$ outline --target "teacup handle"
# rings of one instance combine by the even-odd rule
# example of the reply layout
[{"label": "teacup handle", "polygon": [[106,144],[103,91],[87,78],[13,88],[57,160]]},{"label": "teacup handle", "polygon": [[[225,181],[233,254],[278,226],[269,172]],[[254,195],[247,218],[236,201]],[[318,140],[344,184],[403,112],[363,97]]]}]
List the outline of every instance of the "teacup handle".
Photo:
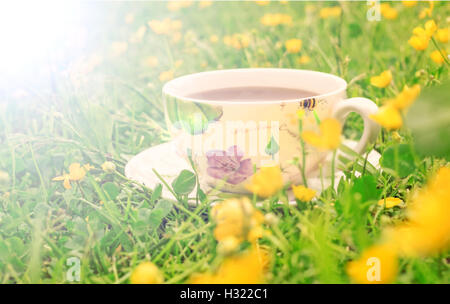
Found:
[{"label": "teacup handle", "polygon": [[364,152],[368,144],[375,142],[380,130],[380,126],[369,118],[369,115],[377,112],[378,108],[376,104],[372,101],[366,98],[359,97],[355,97],[341,101],[336,105],[333,111],[333,116],[343,124],[344,124],[346,118],[349,113],[354,112],[358,113],[363,119],[364,123],[364,130],[361,138],[354,149],[354,151],[360,154]]}]

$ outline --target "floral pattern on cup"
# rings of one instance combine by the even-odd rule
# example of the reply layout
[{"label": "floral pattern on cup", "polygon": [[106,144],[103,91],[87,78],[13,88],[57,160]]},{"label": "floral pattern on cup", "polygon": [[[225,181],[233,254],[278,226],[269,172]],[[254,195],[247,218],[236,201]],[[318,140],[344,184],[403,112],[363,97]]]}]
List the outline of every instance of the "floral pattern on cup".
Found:
[{"label": "floral pattern on cup", "polygon": [[208,175],[216,179],[222,179],[231,184],[235,185],[241,183],[254,173],[253,172],[251,158],[243,159],[243,152],[235,145],[228,148],[226,151],[222,150],[211,150],[206,153],[208,167],[207,170]]}]

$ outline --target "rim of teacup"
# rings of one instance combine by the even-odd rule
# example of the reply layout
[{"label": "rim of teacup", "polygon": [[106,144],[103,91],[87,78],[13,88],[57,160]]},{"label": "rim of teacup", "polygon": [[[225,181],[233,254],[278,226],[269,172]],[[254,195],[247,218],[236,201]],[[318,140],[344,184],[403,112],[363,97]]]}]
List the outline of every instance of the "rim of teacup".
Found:
[{"label": "rim of teacup", "polygon": [[[163,86],[162,91],[163,95],[169,95],[172,97],[186,101],[199,103],[219,105],[240,104],[273,104],[292,103],[311,98],[322,99],[345,92],[347,88],[347,82],[341,77],[328,73],[310,70],[281,68],[241,68],[237,69],[227,69],[207,71],[185,75],[175,78],[169,81]],[[283,99],[271,101],[259,101],[257,102],[253,101],[237,100],[229,101],[195,98],[191,98],[177,92],[177,86],[181,82],[194,78],[209,76],[217,74],[234,73],[255,72],[253,71],[281,72],[305,74],[314,74],[314,75],[334,80],[338,84],[337,88],[328,92],[304,98],[290,99]]]}]

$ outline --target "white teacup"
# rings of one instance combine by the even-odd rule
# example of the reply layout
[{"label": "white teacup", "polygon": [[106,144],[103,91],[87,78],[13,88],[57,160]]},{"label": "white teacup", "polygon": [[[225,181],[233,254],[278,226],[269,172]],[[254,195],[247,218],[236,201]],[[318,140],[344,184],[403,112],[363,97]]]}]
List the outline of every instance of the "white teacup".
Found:
[{"label": "white teacup", "polygon": [[[302,120],[302,129],[318,131],[317,117],[320,121],[333,116],[343,124],[347,115],[352,111],[361,115],[364,121],[363,135],[354,149],[358,153],[362,153],[368,144],[375,140],[380,128],[367,117],[376,112],[378,108],[371,100],[359,97],[346,99],[347,82],[343,79],[327,73],[305,70],[266,68],[223,70],[198,73],[177,78],[168,82],[163,88],[167,124],[176,144],[177,153],[181,156],[187,158],[189,154],[195,165],[202,184],[228,192],[245,193],[245,184],[259,167],[280,164],[285,181],[291,181],[296,184],[302,183],[302,176],[298,167],[291,160],[298,158],[301,165],[302,153],[297,114],[298,109],[305,109],[305,115]],[[269,101],[253,101],[243,100],[223,101],[188,98],[199,91],[238,87],[256,87],[287,88],[315,92],[315,96],[297,99]],[[328,166],[330,151],[322,151],[306,144],[305,170],[307,178],[319,175],[319,168]]]}]

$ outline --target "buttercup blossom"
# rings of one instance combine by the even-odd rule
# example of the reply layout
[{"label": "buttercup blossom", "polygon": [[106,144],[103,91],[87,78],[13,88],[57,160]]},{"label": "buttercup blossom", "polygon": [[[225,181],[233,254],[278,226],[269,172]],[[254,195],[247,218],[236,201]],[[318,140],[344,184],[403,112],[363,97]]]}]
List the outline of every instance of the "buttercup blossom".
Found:
[{"label": "buttercup blossom", "polygon": [[436,31],[438,29],[436,24],[434,20],[428,20],[425,24],[424,28],[427,35],[429,37],[433,36],[433,35]]},{"label": "buttercup blossom", "polygon": [[113,162],[109,161],[105,161],[101,166],[101,167],[103,171],[108,172],[110,173],[115,171],[116,170],[116,166]]},{"label": "buttercup blossom", "polygon": [[77,181],[82,180],[85,176],[87,171],[89,171],[92,167],[88,164],[82,167],[79,163],[72,163],[69,167],[69,172],[67,175],[66,173],[61,176],[58,176],[52,179],[54,181],[63,181],[63,187],[67,189],[71,189],[72,187],[70,183],[70,181]]},{"label": "buttercup blossom", "polygon": [[209,39],[211,43],[217,43],[219,40],[218,36],[216,35],[211,35]]},{"label": "buttercup blossom", "polygon": [[408,205],[408,221],[403,224],[394,227],[386,232],[386,243],[395,248],[403,255],[410,256],[419,256],[432,255],[448,248],[450,244],[450,168],[442,167],[437,173],[428,183],[426,187],[418,191],[412,198]]},{"label": "buttercup blossom", "polygon": [[[443,56],[440,51],[436,50],[430,54],[430,57],[435,63],[440,64],[444,63],[445,60]],[[445,52],[444,55],[445,56],[447,56]]]},{"label": "buttercup blossom", "polygon": [[177,11],[183,8],[185,8],[191,6],[193,3],[193,1],[184,0],[182,1],[168,1],[167,8],[170,11]]},{"label": "buttercup blossom", "polygon": [[157,57],[155,56],[151,56],[147,57],[144,61],[144,64],[150,67],[156,67],[158,65],[158,61],[159,62]]},{"label": "buttercup blossom", "polygon": [[140,26],[137,31],[131,35],[130,39],[129,40],[130,43],[136,43],[141,42],[147,30],[147,27],[145,26]]},{"label": "buttercup blossom", "polygon": [[304,202],[308,202],[312,200],[315,196],[316,195],[316,191],[312,189],[310,189],[302,185],[297,185],[299,186],[292,185],[292,188],[295,198],[299,200]]},{"label": "buttercup blossom", "polygon": [[434,1],[428,1],[429,3],[429,7],[427,8],[422,9],[421,13],[420,11],[419,17],[420,19],[424,19],[426,17],[432,17],[432,14],[434,6]]},{"label": "buttercup blossom", "polygon": [[387,105],[380,107],[377,113],[369,115],[369,118],[373,120],[388,130],[395,130],[401,128],[403,121],[400,113],[399,110],[394,107],[390,105]]},{"label": "buttercup blossom", "polygon": [[283,186],[283,181],[281,171],[279,166],[273,166],[271,167],[261,167],[258,172],[253,175],[249,184],[246,185],[246,188],[253,193],[259,196],[264,198],[269,197],[273,195],[279,191]]},{"label": "buttercup blossom", "polygon": [[189,283],[194,284],[259,284],[264,282],[264,278],[267,266],[269,263],[269,257],[267,251],[258,247],[253,246],[251,250],[239,255],[232,256],[225,259],[216,272],[210,272],[199,274],[194,274],[190,279]]},{"label": "buttercup blossom", "polygon": [[246,240],[254,243],[257,239],[262,237],[262,225],[264,221],[264,216],[259,210],[255,209],[247,197],[242,198],[234,198],[228,199],[217,204],[211,209],[211,214],[216,224],[214,231],[214,235],[217,241],[222,242],[230,242],[231,238],[240,243]]},{"label": "buttercup blossom", "polygon": [[150,262],[143,262],[133,271],[130,277],[130,282],[133,284],[159,284],[163,283],[164,279],[163,276],[157,266]]},{"label": "buttercup blossom", "polygon": [[273,26],[282,25],[280,24],[288,25],[292,24],[292,18],[290,15],[277,13],[271,14],[273,13],[266,13],[260,20],[261,24],[265,25],[266,26]]},{"label": "buttercup blossom", "polygon": [[414,35],[408,40],[408,43],[414,48],[419,51],[423,51],[424,50],[428,47],[429,41],[430,40],[427,36],[423,35],[422,36]]},{"label": "buttercup blossom", "polygon": [[402,1],[402,4],[407,7],[411,7],[416,6],[418,1],[414,1],[411,0],[407,1]]},{"label": "buttercup blossom", "polygon": [[395,8],[391,7],[389,3],[382,3],[380,6],[380,11],[384,18],[392,20],[392,19],[396,19],[398,15],[398,11]]},{"label": "buttercup blossom", "polygon": [[392,79],[392,72],[389,70],[385,70],[387,71],[383,71],[380,75],[371,77],[370,80],[371,85],[375,86],[379,88],[385,88],[391,83]]},{"label": "buttercup blossom", "polygon": [[392,208],[399,205],[403,203],[403,202],[401,199],[393,197],[387,197],[386,199],[382,199],[378,201],[378,205],[381,206],[385,206],[385,208]]},{"label": "buttercup blossom", "polygon": [[148,26],[152,29],[152,31],[159,35],[171,35],[175,32],[181,30],[182,26],[182,22],[178,20],[173,20],[169,18],[166,18],[162,20],[152,20],[148,22]]},{"label": "buttercup blossom", "polygon": [[322,121],[319,127],[320,133],[318,134],[312,131],[302,131],[302,137],[305,142],[321,150],[334,150],[338,148],[341,142],[341,138],[342,128],[340,122],[333,118],[327,118]]},{"label": "buttercup blossom", "polygon": [[232,47],[236,49],[240,49],[248,47],[250,43],[250,38],[248,35],[244,34],[234,34],[230,36],[225,36],[223,39],[224,44],[225,44]]},{"label": "buttercup blossom", "polygon": [[447,28],[441,28],[443,29],[438,29],[436,33],[436,37],[438,40],[439,41],[443,43],[447,43],[449,41],[450,33],[449,29]]},{"label": "buttercup blossom", "polygon": [[311,60],[311,58],[307,55],[303,55],[298,58],[297,59],[297,63],[300,64],[306,64],[310,62]]},{"label": "buttercup blossom", "polygon": [[319,14],[322,19],[339,17],[341,15],[342,11],[341,7],[339,6],[336,6],[332,7],[326,7],[321,9]]},{"label": "buttercup blossom", "polygon": [[174,71],[172,70],[167,70],[169,71],[164,71],[160,73],[159,78],[159,79],[161,82],[165,82],[170,80],[174,78]]},{"label": "buttercup blossom", "polygon": [[395,279],[398,269],[398,264],[396,252],[392,248],[391,246],[385,245],[377,245],[371,247],[364,251],[358,260],[352,261],[347,264],[347,273],[354,282],[361,284],[381,284],[392,283]]},{"label": "buttercup blossom", "polygon": [[199,1],[198,4],[199,8],[205,8],[211,6],[213,1]]},{"label": "buttercup blossom", "polygon": [[111,44],[111,56],[115,57],[119,56],[127,51],[128,47],[128,43],[126,42],[120,42],[116,41]]},{"label": "buttercup blossom", "polygon": [[405,85],[401,93],[398,94],[395,98],[388,100],[387,104],[397,109],[398,110],[403,110],[409,107],[416,99],[419,95],[421,91],[420,85],[416,84],[411,87],[409,87]]},{"label": "buttercup blossom", "polygon": [[293,38],[295,39],[292,39],[288,40],[285,42],[285,46],[288,53],[296,53],[300,52],[302,45],[302,40]]},{"label": "buttercup blossom", "polygon": [[265,6],[269,4],[271,2],[268,0],[262,0],[258,1],[255,1],[255,3],[261,6]]}]

